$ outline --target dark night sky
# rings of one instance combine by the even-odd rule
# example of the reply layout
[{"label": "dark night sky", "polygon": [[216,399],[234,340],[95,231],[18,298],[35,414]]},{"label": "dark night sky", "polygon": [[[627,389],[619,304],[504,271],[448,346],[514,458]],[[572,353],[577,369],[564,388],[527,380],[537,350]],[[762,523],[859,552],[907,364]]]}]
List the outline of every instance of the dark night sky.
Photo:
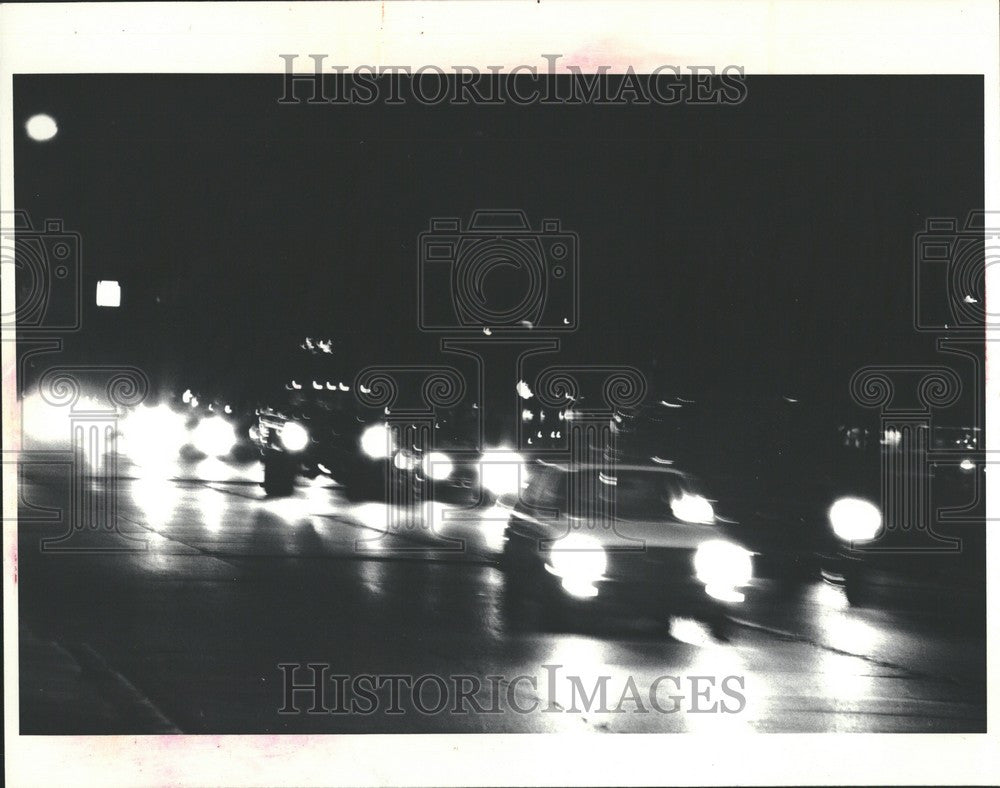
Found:
[{"label": "dark night sky", "polygon": [[[93,279],[118,277],[125,286],[126,306],[117,314],[87,312],[84,333],[68,345],[85,355],[99,346],[148,364],[166,363],[202,375],[206,361],[238,370],[276,352],[268,334],[353,335],[374,360],[429,359],[436,342],[416,331],[417,237],[433,215],[467,217],[476,207],[522,207],[534,224],[551,216],[581,235],[581,331],[566,341],[566,358],[658,365],[661,375],[715,382],[750,373],[792,386],[846,386],[846,372],[866,363],[929,356],[933,340],[912,331],[912,242],[927,217],[961,215],[983,204],[982,82],[980,78],[752,77],[742,106],[567,107],[282,106],[279,76],[53,76],[15,77],[15,177],[17,206],[39,220],[56,216],[82,234],[86,302],[93,302]],[[60,134],[48,144],[33,143],[20,130],[34,112],[48,112],[59,122]]]}]

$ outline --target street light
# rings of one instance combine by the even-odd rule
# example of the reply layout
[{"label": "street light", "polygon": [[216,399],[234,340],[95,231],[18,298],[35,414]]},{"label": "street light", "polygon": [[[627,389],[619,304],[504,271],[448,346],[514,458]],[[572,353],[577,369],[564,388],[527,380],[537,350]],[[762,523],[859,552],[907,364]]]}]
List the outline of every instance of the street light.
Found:
[{"label": "street light", "polygon": [[107,307],[116,308],[120,306],[121,302],[121,289],[119,283],[114,280],[98,280],[96,290],[96,305],[99,307]]}]

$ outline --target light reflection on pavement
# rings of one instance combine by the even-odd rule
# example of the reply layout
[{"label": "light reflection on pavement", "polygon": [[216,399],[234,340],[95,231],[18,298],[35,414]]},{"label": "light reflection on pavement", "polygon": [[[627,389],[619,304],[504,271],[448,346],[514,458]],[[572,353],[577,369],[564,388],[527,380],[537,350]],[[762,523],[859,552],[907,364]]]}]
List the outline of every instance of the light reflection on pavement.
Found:
[{"label": "light reflection on pavement", "polygon": [[[207,482],[140,475],[119,480],[119,533],[89,531],[74,535],[99,550],[144,539],[146,551],[50,556],[37,550],[37,538],[66,526],[21,524],[20,591],[22,620],[55,640],[86,643],[142,692],[181,730],[193,732],[418,731],[830,731],[834,730],[911,731],[975,730],[985,719],[980,639],[940,629],[940,622],[878,610],[848,608],[840,590],[817,581],[786,597],[765,589],[745,604],[731,643],[716,642],[697,622],[623,620],[566,631],[512,631],[503,619],[504,579],[494,565],[505,519],[495,508],[475,513],[435,503],[432,527],[378,502],[351,502],[325,477],[300,486],[288,499],[265,500],[253,467],[233,468],[222,463]],[[553,698],[562,711],[484,715],[277,715],[282,690],[278,662],[328,661],[338,672],[534,677],[537,689],[522,680],[512,693],[521,704]],[[639,712],[629,700],[620,713],[584,710],[568,675],[576,676],[588,695],[606,675],[609,704],[616,705],[631,678],[648,708],[649,688],[663,675],[681,681],[682,709],[676,713]],[[728,676],[741,677],[745,706],[737,713],[690,713],[690,677],[716,677],[711,701],[719,701],[718,682]],[[66,493],[56,481],[37,479],[25,484],[25,500],[32,505],[65,506]],[[660,681],[657,698],[667,708],[676,683]],[[562,665],[559,681],[549,688],[545,666]]]}]

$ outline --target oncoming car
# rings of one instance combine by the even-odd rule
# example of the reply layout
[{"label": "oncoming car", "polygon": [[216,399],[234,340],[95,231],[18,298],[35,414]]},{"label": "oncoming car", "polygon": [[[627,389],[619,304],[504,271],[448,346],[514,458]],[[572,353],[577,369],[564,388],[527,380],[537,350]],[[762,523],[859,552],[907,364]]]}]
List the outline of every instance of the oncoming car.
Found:
[{"label": "oncoming car", "polygon": [[712,503],[704,497],[691,477],[669,466],[650,463],[624,465],[540,463],[532,466],[530,480],[512,511],[506,530],[501,564],[505,571],[510,610],[516,624],[538,612],[544,624],[559,624],[567,614],[602,609],[666,619],[677,615],[702,619],[720,639],[728,636],[728,612],[740,605],[753,574],[752,554],[730,534],[732,527],[716,516]]},{"label": "oncoming car", "polygon": [[922,459],[914,432],[905,438],[888,430],[874,446],[884,463],[880,474],[883,490],[870,483],[866,495],[842,496],[828,510],[829,528],[836,541],[821,557],[825,579],[843,585],[848,600],[853,606],[908,607],[942,614],[951,618],[984,613],[986,593],[985,462],[975,440],[964,436],[975,428],[938,427],[933,430],[928,426],[921,442],[929,445]]},{"label": "oncoming car", "polygon": [[391,460],[396,453],[390,443],[392,434],[384,423],[354,411],[342,412],[320,408],[300,409],[290,414],[266,407],[258,412],[258,423],[249,433],[259,448],[264,466],[264,490],[268,496],[291,495],[298,476],[315,477],[322,474],[330,476],[346,489],[356,493],[378,493],[395,474],[388,473]]}]

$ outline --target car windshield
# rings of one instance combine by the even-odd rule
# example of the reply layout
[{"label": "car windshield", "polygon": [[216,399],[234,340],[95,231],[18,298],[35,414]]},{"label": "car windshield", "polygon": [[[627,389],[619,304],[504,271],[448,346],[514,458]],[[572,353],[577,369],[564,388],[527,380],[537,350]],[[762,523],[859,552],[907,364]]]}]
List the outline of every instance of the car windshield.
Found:
[{"label": "car windshield", "polygon": [[531,507],[567,512],[572,515],[585,517],[592,513],[614,513],[615,517],[626,519],[658,519],[669,513],[671,501],[690,489],[682,476],[662,470],[624,469],[588,467],[569,470],[550,467],[544,473],[537,475],[522,498]]}]

